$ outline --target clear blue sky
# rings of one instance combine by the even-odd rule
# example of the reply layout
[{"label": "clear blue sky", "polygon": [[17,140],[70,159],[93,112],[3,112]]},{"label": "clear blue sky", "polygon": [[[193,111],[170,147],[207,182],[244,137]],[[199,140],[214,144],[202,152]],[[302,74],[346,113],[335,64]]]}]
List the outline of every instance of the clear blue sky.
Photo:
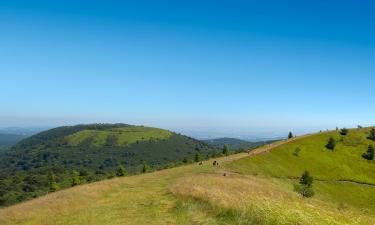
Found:
[{"label": "clear blue sky", "polygon": [[282,133],[291,130],[299,132],[343,126],[370,125],[375,123],[374,85],[375,81],[375,4],[370,1],[207,1],[147,1],[143,0],[125,1],[13,1],[0,1],[0,126],[53,126],[65,124],[96,122],[121,122],[163,127],[187,133],[202,132],[239,135],[244,134]]}]

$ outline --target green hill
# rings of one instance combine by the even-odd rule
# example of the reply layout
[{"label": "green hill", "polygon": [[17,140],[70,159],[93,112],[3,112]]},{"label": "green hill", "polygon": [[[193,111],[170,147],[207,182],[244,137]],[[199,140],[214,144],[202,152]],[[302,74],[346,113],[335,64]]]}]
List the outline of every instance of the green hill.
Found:
[{"label": "green hill", "polygon": [[55,174],[57,185],[61,188],[71,187],[73,172],[79,173],[79,178],[81,183],[97,181],[115,176],[116,169],[121,165],[131,174],[139,173],[145,162],[153,170],[174,166],[182,163],[183,159],[193,161],[197,153],[204,159],[215,153],[215,149],[206,144],[188,137],[165,130],[140,126],[132,126],[124,124],[93,124],[91,125],[81,125],[55,128],[35,135],[22,141],[11,149],[0,153],[0,205],[8,205],[44,194],[49,190],[49,181],[51,174]]},{"label": "green hill", "polygon": [[[315,180],[314,188],[316,193],[316,198],[326,201],[328,200],[341,207],[352,207],[375,215],[375,181],[375,161],[366,159],[362,156],[367,150],[370,144],[375,146],[374,141],[368,139],[370,128],[348,130],[348,135],[343,135],[338,131],[327,132],[296,140],[273,149],[269,154],[262,154],[255,157],[245,158],[232,163],[227,167],[234,171],[246,175],[255,175],[259,177],[265,177],[268,179],[274,179],[287,185],[297,183],[298,179],[305,170],[308,170]],[[333,138],[336,142],[335,148],[331,150],[326,147],[329,138]]]},{"label": "green hill", "polygon": [[[375,224],[374,196],[375,190],[373,183],[375,168],[374,161],[365,159],[362,155],[373,141],[367,139],[369,128],[350,130],[347,135],[342,135],[337,131],[308,135],[277,142],[258,148],[249,153],[241,153],[205,161],[202,165],[194,164],[138,175],[101,181],[86,185],[81,185],[9,207],[0,210],[0,224],[29,224],[33,225],[46,224],[80,225],[119,224],[222,224],[301,225],[341,225],[368,225]],[[309,170],[314,178],[313,187],[316,196],[304,198],[292,189],[304,170]],[[330,137],[336,139],[336,146],[333,151],[325,147]],[[213,166],[213,161],[219,161],[219,166]]]},{"label": "green hill", "polygon": [[275,141],[253,141],[255,142],[234,138],[215,138],[217,139],[202,140],[206,143],[209,144],[218,148],[223,148],[224,145],[226,145],[232,150],[236,150],[234,151],[249,149],[254,148],[267,144],[274,142]]}]

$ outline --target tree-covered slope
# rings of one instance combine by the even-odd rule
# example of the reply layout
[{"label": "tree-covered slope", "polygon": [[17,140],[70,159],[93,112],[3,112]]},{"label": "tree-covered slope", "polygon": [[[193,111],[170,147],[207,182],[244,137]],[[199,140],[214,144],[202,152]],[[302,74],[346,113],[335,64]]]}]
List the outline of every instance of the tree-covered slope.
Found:
[{"label": "tree-covered slope", "polygon": [[274,142],[272,141],[253,141],[255,142],[234,138],[218,138],[214,139],[202,140],[206,143],[218,148],[223,148],[224,145],[226,145],[232,150],[245,150],[258,147],[267,144]]},{"label": "tree-covered slope", "polygon": [[72,186],[73,178],[77,178],[79,183],[91,182],[115,176],[116,170],[121,166],[125,168],[129,174],[140,173],[145,164],[152,170],[173,166],[193,159],[198,155],[202,158],[210,157],[217,150],[206,144],[191,138],[165,130],[140,126],[132,126],[124,124],[93,124],[62,127],[55,128],[35,135],[22,141],[11,149],[0,153],[0,206],[8,205],[44,194],[50,190],[52,179],[60,189]]}]

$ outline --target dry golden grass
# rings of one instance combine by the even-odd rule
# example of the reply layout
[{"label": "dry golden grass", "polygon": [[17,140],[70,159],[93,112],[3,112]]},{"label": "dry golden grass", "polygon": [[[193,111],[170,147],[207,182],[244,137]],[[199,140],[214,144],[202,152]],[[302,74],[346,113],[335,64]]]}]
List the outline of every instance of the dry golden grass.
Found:
[{"label": "dry golden grass", "polygon": [[304,199],[294,192],[284,190],[272,183],[266,180],[250,176],[246,177],[234,174],[227,177],[222,176],[222,174],[208,174],[181,178],[170,187],[171,192],[178,196],[185,201],[189,199],[195,199],[196,202],[210,205],[217,216],[222,218],[229,217],[225,219],[237,224],[312,224],[316,225],[327,224],[356,224],[360,225],[369,224],[375,224],[375,220],[371,218],[354,211],[339,211],[335,206],[313,199]]}]

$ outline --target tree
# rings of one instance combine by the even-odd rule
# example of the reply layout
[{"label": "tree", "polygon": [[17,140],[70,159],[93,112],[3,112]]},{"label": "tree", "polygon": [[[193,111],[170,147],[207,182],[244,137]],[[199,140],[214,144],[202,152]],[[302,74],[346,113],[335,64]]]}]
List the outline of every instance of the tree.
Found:
[{"label": "tree", "polygon": [[292,132],[289,132],[288,136],[288,140],[289,139],[293,138],[293,136]]},{"label": "tree", "polygon": [[310,175],[308,171],[305,171],[302,175],[300,179],[299,184],[294,185],[294,190],[299,193],[304,197],[312,197],[314,194],[314,192],[312,188],[313,181],[313,177]]},{"label": "tree", "polygon": [[334,150],[336,143],[334,138],[330,137],[327,144],[326,143],[326,148],[331,149],[329,150]]},{"label": "tree", "polygon": [[72,186],[80,185],[82,180],[80,176],[80,173],[75,170],[73,170],[72,173]]},{"label": "tree", "polygon": [[307,187],[311,187],[313,182],[313,177],[309,174],[310,173],[306,170],[302,175],[299,182],[302,185],[306,185]]},{"label": "tree", "polygon": [[375,128],[372,128],[370,131],[370,133],[368,137],[369,140],[375,141]]},{"label": "tree", "polygon": [[229,149],[227,144],[224,144],[222,152],[224,156],[225,154],[227,156],[229,153]]},{"label": "tree", "polygon": [[345,128],[343,128],[340,130],[340,134],[345,136],[346,135],[348,134],[349,130]]},{"label": "tree", "polygon": [[186,164],[187,162],[188,164],[188,160],[187,157],[184,157],[182,161],[182,162]]},{"label": "tree", "polygon": [[366,153],[363,153],[362,157],[368,160],[373,160],[374,158],[374,149],[373,145],[369,145],[367,150]]},{"label": "tree", "polygon": [[120,177],[125,176],[128,174],[126,169],[121,165],[117,168],[116,172],[116,176]]},{"label": "tree", "polygon": [[147,163],[148,162],[144,162],[143,164],[142,173],[146,173],[149,172],[149,167]]},{"label": "tree", "polygon": [[201,161],[201,158],[200,154],[196,153],[198,154],[195,154],[195,162],[197,162]]},{"label": "tree", "polygon": [[52,172],[49,176],[49,187],[51,188],[49,188],[51,192],[54,192],[59,190],[60,188],[57,183],[56,181],[56,177]]}]

